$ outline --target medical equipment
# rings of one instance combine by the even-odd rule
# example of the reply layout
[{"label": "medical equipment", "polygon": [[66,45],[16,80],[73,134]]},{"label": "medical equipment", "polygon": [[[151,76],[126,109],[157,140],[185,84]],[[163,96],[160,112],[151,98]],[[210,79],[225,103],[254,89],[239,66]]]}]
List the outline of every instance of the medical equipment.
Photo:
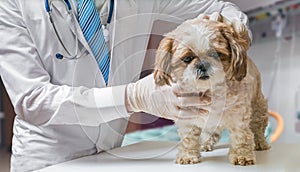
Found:
[{"label": "medical equipment", "polygon": [[[83,53],[87,51],[87,50],[83,48],[79,53],[78,51],[79,47],[78,45],[79,39],[78,41],[78,36],[79,35],[75,34],[75,44],[76,42],[75,49],[75,53],[72,54],[71,51],[68,50],[62,39],[60,33],[59,35],[59,30],[55,23],[55,22],[53,19],[52,12],[53,0],[44,0],[46,12],[48,13],[50,22],[51,22],[52,26],[59,41],[65,51],[66,51],[67,55],[66,55],[59,53],[59,52],[55,55],[57,59],[68,59],[73,60],[71,59],[76,59],[80,58],[83,54]],[[72,7],[69,1],[70,0],[65,0],[63,1],[66,7],[66,9],[71,17],[72,22],[73,24],[76,20],[76,18],[74,12],[72,11]],[[110,0],[110,5],[109,14],[107,22],[109,24],[111,21],[112,16],[114,8],[114,0]],[[104,31],[106,38],[106,43],[107,41],[108,33],[107,26],[104,27]],[[77,29],[77,28],[75,26],[74,28]],[[76,34],[77,32],[77,30],[76,29]]]},{"label": "medical equipment", "polygon": [[295,111],[296,109],[295,114],[296,112],[295,116],[296,114],[296,124],[295,129],[297,133],[300,133],[300,86],[299,86],[296,91],[295,96]]},{"label": "medical equipment", "polygon": [[3,127],[4,121],[3,123],[4,113],[2,112],[0,112],[0,146],[2,146],[4,142],[3,137],[3,133],[4,135],[3,131]]}]

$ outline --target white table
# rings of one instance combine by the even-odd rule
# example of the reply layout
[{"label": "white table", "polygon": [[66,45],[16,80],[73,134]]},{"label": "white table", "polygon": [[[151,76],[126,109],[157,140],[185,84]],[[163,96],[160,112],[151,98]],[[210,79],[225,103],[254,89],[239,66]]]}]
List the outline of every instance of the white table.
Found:
[{"label": "white table", "polygon": [[295,172],[300,171],[300,144],[284,144],[272,145],[272,149],[267,151],[256,152],[257,158],[257,164],[253,166],[248,166],[244,167],[231,165],[228,160],[227,153],[228,155],[228,146],[224,145],[219,145],[214,151],[202,153],[202,162],[194,165],[179,165],[174,163],[174,159],[177,152],[177,142],[142,142],[139,143],[119,148],[106,152],[91,156],[89,156],[63,163],[45,168],[39,171],[44,172],[65,172],[69,171],[76,172],[153,172],[229,172],[237,171],[256,172]]}]

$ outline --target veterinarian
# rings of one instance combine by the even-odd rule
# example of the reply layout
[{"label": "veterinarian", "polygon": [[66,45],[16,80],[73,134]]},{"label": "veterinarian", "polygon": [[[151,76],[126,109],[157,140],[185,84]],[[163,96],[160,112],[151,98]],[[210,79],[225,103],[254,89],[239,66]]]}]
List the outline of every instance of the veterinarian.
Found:
[{"label": "veterinarian", "polygon": [[[176,106],[189,106],[186,102],[193,101],[193,97],[176,97],[171,87],[156,89],[152,75],[138,81],[143,64],[150,32],[154,21],[159,19],[176,23],[180,23],[187,19],[196,17],[202,13],[219,12],[231,20],[238,20],[246,24],[248,19],[237,7],[230,3],[214,0],[111,0],[94,2],[87,0],[0,0],[0,73],[17,115],[14,122],[14,132],[11,163],[11,171],[29,171],[110,149],[120,146],[131,112],[143,111],[157,116],[175,120],[179,118],[193,118],[200,114],[180,110]],[[95,3],[99,10],[95,10]]]}]

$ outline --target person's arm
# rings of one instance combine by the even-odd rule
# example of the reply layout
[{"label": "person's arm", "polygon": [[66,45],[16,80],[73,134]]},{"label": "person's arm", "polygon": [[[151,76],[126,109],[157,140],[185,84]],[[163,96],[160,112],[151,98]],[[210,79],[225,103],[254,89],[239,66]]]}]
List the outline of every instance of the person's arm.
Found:
[{"label": "person's arm", "polygon": [[[97,88],[75,87],[64,85],[55,85],[51,83],[51,77],[45,69],[43,64],[37,51],[24,22],[20,11],[14,0],[0,1],[0,39],[0,73],[13,105],[16,112],[21,119],[35,125],[74,125],[95,126],[113,120],[130,116],[127,109],[135,112],[144,111],[163,118],[173,119],[198,117],[202,114],[197,111],[187,110],[180,110],[179,106],[188,107],[191,103],[184,102],[192,102],[193,106],[206,108],[211,102],[206,102],[202,105],[202,100],[194,97],[185,97],[177,98],[170,87],[163,89],[156,89],[154,82],[154,77],[151,75],[134,83],[126,85],[106,88]],[[124,103],[127,99],[127,105]]]},{"label": "person's arm", "polygon": [[35,46],[27,30],[25,23],[23,22],[22,15],[17,6],[13,0],[0,1],[0,73],[13,105],[16,113],[23,120],[35,125],[44,125],[77,124],[88,126],[95,126],[108,121],[129,116],[124,103],[125,97],[125,86],[109,88],[97,88],[75,87],[64,85],[55,85],[51,83],[51,76],[47,73],[39,56],[43,55],[37,53]]},{"label": "person's arm", "polygon": [[160,13],[165,14],[182,19],[182,20],[191,19],[196,17],[200,14],[204,14],[209,15],[215,12],[219,13],[230,21],[237,20],[242,22],[248,29],[250,38],[252,39],[252,35],[248,25],[248,19],[247,15],[242,12],[235,4],[228,2],[221,1],[217,0],[184,0],[186,1],[178,0],[159,0],[160,2]]}]

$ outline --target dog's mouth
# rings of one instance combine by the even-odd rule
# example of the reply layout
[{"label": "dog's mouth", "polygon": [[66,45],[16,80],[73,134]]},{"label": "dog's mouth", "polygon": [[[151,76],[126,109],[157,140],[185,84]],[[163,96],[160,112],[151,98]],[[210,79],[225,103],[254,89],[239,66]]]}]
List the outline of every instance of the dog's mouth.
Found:
[{"label": "dog's mouth", "polygon": [[210,78],[207,73],[204,73],[199,75],[197,71],[197,79],[204,80],[208,80]]}]

